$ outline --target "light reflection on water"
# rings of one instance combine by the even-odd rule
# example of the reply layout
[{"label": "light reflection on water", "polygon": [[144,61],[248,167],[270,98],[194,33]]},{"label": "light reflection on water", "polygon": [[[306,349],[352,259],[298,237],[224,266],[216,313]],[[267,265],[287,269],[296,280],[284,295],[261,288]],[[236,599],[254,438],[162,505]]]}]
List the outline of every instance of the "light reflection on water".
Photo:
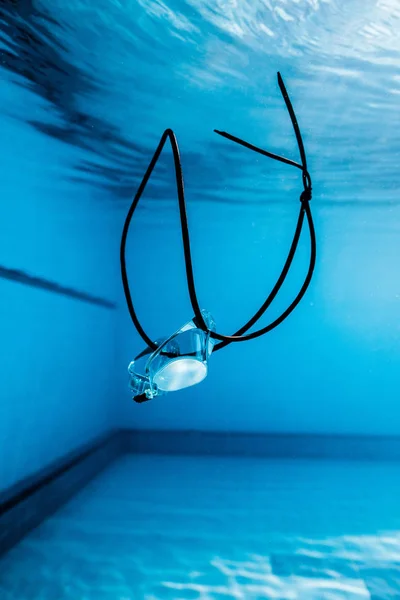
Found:
[{"label": "light reflection on water", "polygon": [[69,598],[135,600],[195,599],[210,600],[228,598],[249,599],[342,600],[368,598],[395,598],[400,589],[400,527],[396,489],[399,472],[398,464],[351,462],[270,460],[245,458],[133,456],[120,460],[94,481],[70,503],[29,536],[0,563],[0,584],[4,600],[39,597],[44,600]]},{"label": "light reflection on water", "polygon": [[[209,199],[235,202],[232,190],[245,190],[252,200],[262,203],[266,187],[271,186],[269,165],[219,139],[211,132],[216,126],[262,146],[296,158],[297,148],[276,82],[276,70],[282,71],[297,110],[315,182],[316,198],[325,203],[398,203],[397,190],[400,185],[398,163],[400,140],[396,126],[400,88],[399,52],[400,10],[398,2],[389,0],[353,0],[344,4],[335,0],[309,0],[270,2],[266,0],[210,3],[196,0],[161,2],[150,0],[122,2],[109,0],[68,2],[43,0],[2,7],[0,15],[6,24],[2,32],[3,64],[19,81],[46,99],[53,111],[29,120],[32,125],[47,135],[55,136],[76,147],[75,176],[110,189],[115,197],[128,200],[163,130],[168,126],[176,130],[185,160],[185,171],[191,197],[197,201]],[[153,191],[157,198],[171,193],[169,170],[158,171]],[[293,175],[286,170],[273,184],[280,199],[285,198],[285,184]],[[27,118],[19,107],[14,116]],[[262,176],[263,185],[253,186]],[[239,191],[237,201],[246,201]]]}]

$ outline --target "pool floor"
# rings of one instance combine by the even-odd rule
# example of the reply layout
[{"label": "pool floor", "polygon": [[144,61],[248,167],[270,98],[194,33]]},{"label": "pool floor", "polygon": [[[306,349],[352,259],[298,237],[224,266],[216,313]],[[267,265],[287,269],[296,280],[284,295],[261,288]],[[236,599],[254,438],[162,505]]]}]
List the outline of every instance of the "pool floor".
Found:
[{"label": "pool floor", "polygon": [[323,600],[368,598],[373,600],[400,599],[400,465],[391,463],[276,460],[216,457],[183,457],[148,455],[127,455],[112,464],[67,504],[27,537],[0,561],[0,600],[149,600],[232,599],[259,600],[268,598],[279,599]]}]

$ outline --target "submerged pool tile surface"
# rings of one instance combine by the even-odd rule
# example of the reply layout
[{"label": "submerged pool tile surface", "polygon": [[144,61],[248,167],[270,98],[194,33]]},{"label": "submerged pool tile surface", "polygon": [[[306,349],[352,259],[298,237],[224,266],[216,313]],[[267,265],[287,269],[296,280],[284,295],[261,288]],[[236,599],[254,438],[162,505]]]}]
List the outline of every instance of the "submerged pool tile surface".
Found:
[{"label": "submerged pool tile surface", "polygon": [[246,600],[277,599],[325,600],[347,599],[400,600],[400,465],[386,463],[303,461],[202,457],[132,456],[122,457],[94,480],[61,510],[36,530],[0,561],[0,599],[5,600],[173,600],[242,598]]}]

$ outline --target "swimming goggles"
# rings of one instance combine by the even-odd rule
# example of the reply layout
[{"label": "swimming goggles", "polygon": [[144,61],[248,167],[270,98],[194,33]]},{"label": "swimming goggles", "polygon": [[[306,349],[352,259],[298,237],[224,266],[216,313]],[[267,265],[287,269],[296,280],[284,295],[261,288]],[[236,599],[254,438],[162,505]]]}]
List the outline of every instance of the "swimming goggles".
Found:
[{"label": "swimming goggles", "polygon": [[[165,131],[142,180],[127,214],[121,238],[120,257],[122,282],[129,312],[134,325],[147,346],[129,365],[130,388],[135,401],[140,403],[165,393],[179,390],[199,383],[206,377],[208,370],[208,360],[212,351],[217,351],[231,343],[251,340],[261,336],[278,326],[295,308],[303,297],[311,281],[316,261],[316,236],[310,206],[312,191],[311,177],[307,168],[307,162],[301,134],[294,111],[281,76],[278,72],[278,84],[289,114],[295,134],[301,159],[300,163],[259,148],[228,133],[215,130],[219,135],[257,153],[301,170],[303,187],[300,197],[300,209],[294,234],[287,258],[275,285],[258,311],[233,335],[224,335],[216,331],[215,324],[209,313],[200,308],[195,287],[193,270],[181,164],[177,140],[171,128]],[[153,341],[144,330],[137,316],[133,304],[127,274],[125,252],[129,226],[135,210],[167,139],[170,141],[174,160],[188,291],[195,316],[192,320],[168,338],[160,341]],[[244,335],[263,315],[274,299],[281,288],[290,269],[298,244],[305,218],[308,225],[311,244],[309,266],[303,283],[297,295],[283,313],[271,323],[254,332]]]}]

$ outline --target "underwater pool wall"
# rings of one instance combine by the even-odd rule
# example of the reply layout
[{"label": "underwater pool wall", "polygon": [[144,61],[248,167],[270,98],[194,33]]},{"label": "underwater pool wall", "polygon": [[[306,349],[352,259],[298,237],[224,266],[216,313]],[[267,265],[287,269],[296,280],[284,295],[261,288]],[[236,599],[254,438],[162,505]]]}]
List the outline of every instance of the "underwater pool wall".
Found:
[{"label": "underwater pool wall", "polygon": [[[60,142],[39,135],[27,124],[8,118],[2,123],[3,139],[7,147],[2,158],[2,195],[0,229],[0,293],[1,301],[0,322],[1,358],[0,381],[0,492],[45,468],[50,464],[115,427],[118,417],[114,404],[116,361],[116,321],[117,255],[116,232],[112,215],[107,212],[100,196],[95,190],[69,183],[65,166],[69,164],[71,150]],[[25,104],[32,112],[39,101],[24,88],[12,88],[13,98],[0,98],[9,110],[11,102]]]},{"label": "underwater pool wall", "polygon": [[[313,206],[318,242],[318,260],[312,284],[302,302],[283,324],[263,337],[246,343],[233,344],[210,357],[208,378],[199,385],[140,405],[132,403],[127,385],[127,364],[144,345],[130,322],[125,304],[121,305],[119,331],[119,368],[122,374],[121,398],[122,426],[148,430],[191,430],[204,431],[396,436],[400,434],[400,405],[398,401],[399,363],[399,283],[388,274],[398,272],[397,257],[400,252],[400,236],[388,231],[385,236],[374,234],[368,224],[382,215],[377,209],[364,209],[365,225],[339,207],[334,212],[318,206],[319,198],[316,192]],[[255,220],[250,211],[204,203],[204,207],[189,205],[196,283],[201,305],[211,311],[221,333],[232,333],[253,314],[274,284],[289,243],[295,215],[261,211]],[[147,213],[146,227],[137,228],[131,240],[131,260],[139,250],[144,262],[136,261],[131,274],[137,310],[146,331],[155,338],[170,334],[192,316],[186,285],[177,216],[171,207],[171,216],[162,223]],[[260,324],[271,322],[297,293],[307,265],[308,244],[305,238],[288,281],[283,287],[276,304]]]}]

